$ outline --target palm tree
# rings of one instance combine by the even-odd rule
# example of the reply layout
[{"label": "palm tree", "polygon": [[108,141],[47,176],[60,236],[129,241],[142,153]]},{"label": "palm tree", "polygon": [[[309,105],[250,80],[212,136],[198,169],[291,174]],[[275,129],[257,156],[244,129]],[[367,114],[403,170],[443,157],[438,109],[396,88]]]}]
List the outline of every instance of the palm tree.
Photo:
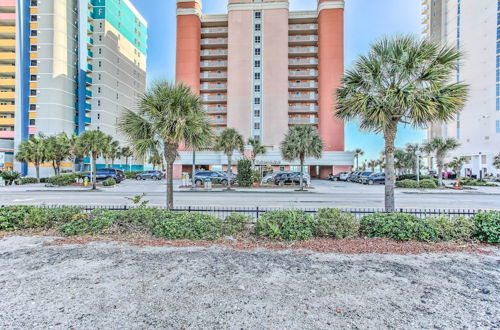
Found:
[{"label": "palm tree", "polygon": [[353,69],[347,71],[342,79],[342,87],[336,91],[337,100],[336,117],[349,121],[359,118],[361,129],[382,133],[384,137],[386,162],[385,171],[385,209],[393,212],[395,208],[394,191],[395,184],[394,167],[394,154],[398,125],[402,123],[417,128],[424,128],[434,122],[446,122],[456,117],[466,101],[468,87],[461,82],[449,83],[461,58],[461,53],[452,47],[442,47],[430,41],[414,36],[397,36],[392,38],[385,38],[374,44],[368,54],[360,57],[354,64]]},{"label": "palm tree", "polygon": [[423,148],[426,153],[435,155],[438,172],[438,182],[439,186],[443,186],[443,178],[442,174],[444,165],[444,160],[449,152],[458,148],[460,144],[457,140],[453,138],[448,138],[436,137],[425,143]]},{"label": "palm tree", "polygon": [[252,167],[255,167],[255,160],[257,156],[266,154],[267,150],[266,149],[261,143],[260,139],[255,139],[249,138],[248,141],[248,146],[249,144],[252,148],[252,158],[251,156]]},{"label": "palm tree", "polygon": [[98,157],[103,155],[108,150],[110,138],[109,136],[100,131],[86,131],[79,136],[78,141],[77,148],[82,151],[86,155],[90,155],[92,159],[92,189],[95,190],[96,188],[96,170],[97,168],[96,163]]},{"label": "palm tree", "polygon": [[358,148],[354,150],[354,156],[356,160],[356,170],[359,170],[359,157],[364,155],[364,151],[362,149]]},{"label": "palm tree", "polygon": [[103,153],[102,155],[104,159],[105,163],[105,167],[108,168],[109,166],[109,162],[111,159],[112,163],[117,156],[117,155],[120,149],[119,143],[118,141],[114,141],[112,137],[108,135],[107,137],[106,135],[106,148]]},{"label": "palm tree", "polygon": [[493,164],[497,169],[500,169],[500,154],[499,154],[495,156]]},{"label": "palm tree", "polygon": [[163,81],[158,81],[141,98],[138,105],[138,112],[127,110],[121,118],[119,125],[128,138],[132,149],[136,157],[143,160],[157,152],[163,153],[167,164],[167,209],[173,209],[173,165],[178,155],[178,148],[182,144],[189,148],[196,141],[209,141],[212,133],[205,113],[202,109],[200,99],[188,86],[181,84],[177,85]]},{"label": "palm tree", "polygon": [[153,170],[155,170],[157,166],[160,167],[163,165],[163,159],[160,153],[156,152],[158,153],[155,153],[149,157],[148,162],[149,163],[153,165]]},{"label": "palm tree", "polygon": [[454,157],[453,160],[446,164],[445,165],[445,166],[450,168],[454,171],[457,176],[457,178],[459,178],[462,168],[466,161],[466,158],[464,157]]},{"label": "palm tree", "polygon": [[70,157],[74,160],[75,164],[78,162],[79,167],[78,165],[77,171],[83,171],[84,169],[84,159],[86,155],[86,154],[81,148],[78,142],[79,138],[77,135],[73,134],[69,137],[68,136],[68,141]]},{"label": "palm tree", "polygon": [[281,144],[281,153],[284,160],[289,161],[293,161],[299,159],[300,163],[300,190],[304,190],[303,183],[303,171],[305,159],[306,158],[310,157],[318,159],[322,157],[323,143],[316,129],[310,126],[302,125],[291,127]]},{"label": "palm tree", "polygon": [[72,156],[71,149],[71,142],[66,133],[62,133],[58,135],[46,138],[46,152],[47,160],[51,161],[54,170],[55,176],[60,174],[61,163]]},{"label": "palm tree", "polygon": [[371,160],[365,165],[370,168],[372,172],[375,172],[375,167],[378,166],[378,161],[376,160]]},{"label": "palm tree", "polygon": [[240,151],[242,154],[244,150],[244,142],[243,138],[235,129],[231,128],[227,128],[216,138],[215,145],[215,150],[221,151],[227,156],[228,160],[227,177],[228,175],[228,190],[231,189],[232,167],[232,157],[235,150]]},{"label": "palm tree", "polygon": [[47,154],[46,141],[45,136],[41,135],[38,137],[32,137],[27,140],[22,141],[20,145],[18,151],[16,155],[16,160],[20,162],[33,163],[36,170],[36,174],[37,182],[40,183],[40,167],[47,159]]},{"label": "palm tree", "polygon": [[129,160],[133,155],[133,153],[130,147],[126,146],[121,148],[121,156],[125,158],[126,167],[125,170],[129,169]]}]

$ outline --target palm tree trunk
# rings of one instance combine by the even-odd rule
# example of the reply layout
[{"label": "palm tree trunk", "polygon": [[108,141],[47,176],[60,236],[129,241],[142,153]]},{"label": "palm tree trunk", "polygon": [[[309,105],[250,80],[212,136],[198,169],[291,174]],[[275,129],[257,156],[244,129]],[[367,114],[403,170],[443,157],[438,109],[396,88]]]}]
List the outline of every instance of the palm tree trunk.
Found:
[{"label": "palm tree trunk", "polygon": [[228,180],[228,190],[232,189],[231,188],[231,183],[232,165],[232,153],[230,153],[227,155],[228,159],[227,178]]},{"label": "palm tree trunk", "polygon": [[303,179],[303,175],[304,161],[304,157],[302,154],[300,157],[300,190],[302,191],[304,190]]},{"label": "palm tree trunk", "polygon": [[196,164],[196,152],[193,148],[193,154],[192,167],[191,184],[193,190],[195,187],[195,174],[196,168],[195,170]]},{"label": "palm tree trunk", "polygon": [[164,154],[167,164],[167,168],[166,173],[167,171],[166,190],[166,202],[168,210],[173,210],[174,206],[173,193],[173,165],[175,161],[177,153],[178,144],[172,143],[164,142]]},{"label": "palm tree trunk", "polygon": [[52,166],[54,171],[54,175],[55,175],[59,174],[57,172],[57,167],[55,161],[52,161]]},{"label": "palm tree trunk", "polygon": [[437,168],[438,174],[437,172],[438,180],[438,185],[439,187],[443,186],[443,160],[441,156],[437,155]]},{"label": "palm tree trunk", "polygon": [[385,164],[385,210],[388,212],[395,212],[395,199],[394,195],[395,183],[394,157],[395,145],[395,139],[397,131],[397,122],[393,122],[391,126],[391,124],[384,130],[385,150],[385,158],[386,156]]},{"label": "palm tree trunk", "polygon": [[96,165],[97,155],[94,153],[92,153],[93,164],[92,165],[92,189],[95,190],[96,190],[96,185],[97,181],[96,176]]},{"label": "palm tree trunk", "polygon": [[359,155],[354,156],[356,157],[356,170],[359,170]]},{"label": "palm tree trunk", "polygon": [[36,174],[37,182],[40,183],[40,164],[35,164]]}]

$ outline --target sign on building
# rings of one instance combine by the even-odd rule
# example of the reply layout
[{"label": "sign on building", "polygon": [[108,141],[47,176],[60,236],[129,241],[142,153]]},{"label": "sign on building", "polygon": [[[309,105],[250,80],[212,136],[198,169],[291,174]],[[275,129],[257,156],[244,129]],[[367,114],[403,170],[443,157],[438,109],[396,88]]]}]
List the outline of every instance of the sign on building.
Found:
[{"label": "sign on building", "polygon": [[0,168],[4,168],[5,166],[5,152],[0,152]]}]

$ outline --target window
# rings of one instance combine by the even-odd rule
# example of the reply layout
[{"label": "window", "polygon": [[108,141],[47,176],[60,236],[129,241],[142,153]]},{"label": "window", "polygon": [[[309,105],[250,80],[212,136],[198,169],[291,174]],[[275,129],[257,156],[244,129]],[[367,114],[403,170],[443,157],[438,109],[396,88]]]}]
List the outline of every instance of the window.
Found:
[{"label": "window", "polygon": [[31,66],[37,66],[37,63],[39,63],[35,60],[31,60],[30,63]]},{"label": "window", "polygon": [[260,105],[261,104],[261,100],[260,97],[256,97],[255,99],[254,97],[254,104],[256,105]]},{"label": "window", "polygon": [[255,31],[261,31],[261,24],[257,24],[259,23],[255,24]]},{"label": "window", "polygon": [[99,24],[99,28],[102,29],[103,28],[103,24],[101,21]]},{"label": "window", "polygon": [[259,85],[255,85],[254,88],[254,92],[258,92],[257,93],[261,91],[261,86]]},{"label": "window", "polygon": [[38,34],[37,30],[31,30],[31,36],[37,36]]},{"label": "window", "polygon": [[30,75],[30,80],[32,81],[36,81],[37,80],[37,76],[35,75]]},{"label": "window", "polygon": [[97,102],[98,107],[99,106],[101,106],[101,102],[99,99]]},{"label": "window", "polygon": [[36,105],[34,104],[30,104],[30,111],[35,111],[36,109]]},{"label": "window", "polygon": [[35,15],[31,15],[31,20],[32,22],[36,22],[37,20],[37,16]]},{"label": "window", "polygon": [[255,110],[254,111],[254,117],[260,117],[261,113],[261,111],[257,109]]},{"label": "window", "polygon": [[255,54],[256,56],[260,56],[261,54],[261,49],[259,48],[255,48]]},{"label": "window", "polygon": [[97,119],[100,120],[100,114],[97,114]]},{"label": "window", "polygon": [[37,91],[32,89],[31,91],[30,89],[30,95],[32,96],[36,96],[37,95]]},{"label": "window", "polygon": [[261,43],[261,37],[259,36],[255,36],[255,43]]},{"label": "window", "polygon": [[255,12],[255,17],[254,15],[255,19],[260,19],[261,17],[261,12]]},{"label": "window", "polygon": [[32,50],[30,51],[37,51],[37,46],[35,45],[31,45],[30,49]]},{"label": "window", "polygon": [[500,133],[500,120],[497,120],[496,123],[496,133]]},{"label": "window", "polygon": [[101,93],[101,87],[98,87],[98,88],[97,92],[100,93]]},{"label": "window", "polygon": [[254,65],[256,68],[260,68],[261,66],[261,61],[260,60],[256,60],[254,63]]},{"label": "window", "polygon": [[260,128],[260,123],[254,123],[254,129],[259,130]]},{"label": "window", "polygon": [[98,75],[98,80],[101,80],[102,77],[100,73]]},{"label": "window", "polygon": [[29,123],[30,126],[34,126],[36,124],[35,119],[31,119],[30,118]]},{"label": "window", "polygon": [[100,61],[98,61],[98,67],[102,67],[102,62]]},{"label": "window", "polygon": [[100,47],[98,50],[98,54],[102,54],[102,50]]},{"label": "window", "polygon": [[254,74],[255,80],[260,80],[261,78],[261,74],[260,73],[256,73]]}]

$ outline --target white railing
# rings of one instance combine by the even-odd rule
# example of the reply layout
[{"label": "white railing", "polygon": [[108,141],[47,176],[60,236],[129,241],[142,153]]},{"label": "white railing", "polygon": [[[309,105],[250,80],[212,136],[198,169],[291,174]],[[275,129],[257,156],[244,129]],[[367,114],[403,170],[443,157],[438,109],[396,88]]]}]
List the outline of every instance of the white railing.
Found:
[{"label": "white railing", "polygon": [[222,33],[227,33],[228,31],[228,27],[211,27],[209,28],[202,28],[201,30],[202,34],[208,34],[213,33],[211,34]]},{"label": "white railing", "polygon": [[206,95],[202,95],[202,100],[205,101],[219,101],[223,102],[227,100],[227,95],[208,95],[204,94]]},{"label": "white railing", "polygon": [[215,125],[226,125],[227,123],[227,118],[210,118],[209,120],[210,124]]},{"label": "white railing", "polygon": [[298,71],[294,70],[289,70],[289,76],[292,77],[313,77],[318,75],[318,71],[316,70],[302,70]]},{"label": "white railing", "polygon": [[205,83],[201,85],[201,89],[204,90],[223,90],[227,89],[227,84],[217,84],[213,83],[211,84],[207,83]]},{"label": "white railing", "polygon": [[311,118],[299,118],[295,117],[297,118],[289,118],[289,124],[309,125],[314,125],[318,124],[318,118],[315,117]]},{"label": "white railing", "polygon": [[206,49],[201,51],[201,55],[204,56],[225,56],[228,54],[228,50],[224,49]]},{"label": "white railing", "polygon": [[316,58],[303,58],[301,59],[289,59],[289,65],[317,65],[318,63],[318,59]]},{"label": "white railing", "polygon": [[310,81],[308,82],[289,82],[289,88],[316,88],[318,87],[318,83],[314,81]]},{"label": "white railing", "polygon": [[298,94],[289,94],[289,100],[316,100],[318,99],[318,95],[315,93],[300,93]]},{"label": "white railing", "polygon": [[206,39],[202,39],[201,42],[202,45],[212,45],[223,44],[227,44],[228,40],[227,38],[208,38]]},{"label": "white railing", "polygon": [[204,105],[203,110],[206,112],[210,114],[213,113],[213,114],[218,113],[227,113],[227,107],[223,107],[205,106]]},{"label": "white railing", "polygon": [[201,63],[201,67],[226,67],[228,62],[226,61],[202,61]]},{"label": "white railing", "polygon": [[301,30],[316,30],[318,29],[318,25],[316,24],[293,24],[289,25],[289,30],[294,30],[292,31]]},{"label": "white railing", "polygon": [[227,72],[202,72],[201,74],[201,78],[213,78],[222,79],[227,78]]},{"label": "white railing", "polygon": [[310,46],[312,47],[291,47],[289,48],[289,52],[290,54],[305,53],[317,53],[318,51],[318,47]]},{"label": "white railing", "polygon": [[305,36],[301,35],[297,35],[295,36],[289,36],[289,41],[292,42],[313,42],[318,41],[318,36],[316,35],[311,35]]},{"label": "white railing", "polygon": [[315,105],[310,105],[312,106],[290,106],[289,108],[289,112],[295,112],[299,113],[310,112],[317,112],[319,109],[319,107]]}]

